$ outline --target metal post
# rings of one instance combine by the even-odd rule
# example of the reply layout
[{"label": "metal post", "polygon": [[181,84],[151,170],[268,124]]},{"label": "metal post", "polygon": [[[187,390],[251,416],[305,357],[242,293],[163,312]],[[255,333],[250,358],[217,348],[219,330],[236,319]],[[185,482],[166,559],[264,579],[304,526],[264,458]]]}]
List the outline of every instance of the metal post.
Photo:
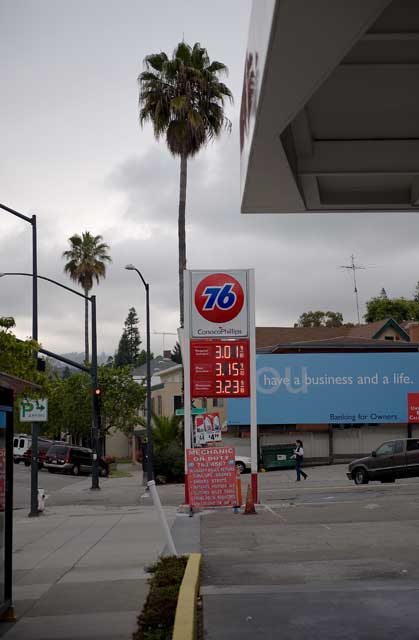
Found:
[{"label": "metal post", "polygon": [[[37,264],[37,235],[36,214],[31,217],[32,233],[32,339],[38,341],[38,287]],[[36,423],[32,423],[31,431],[32,435],[31,446],[32,455],[31,462],[31,505],[29,517],[36,517],[39,515],[38,506],[38,445],[39,425]],[[37,351],[34,354],[37,361]]]},{"label": "metal post", "polygon": [[251,451],[251,484],[254,503],[258,503],[258,435],[257,412],[257,387],[256,362],[255,316],[255,274],[252,268],[248,273],[249,311],[249,337],[250,359],[250,388],[251,392],[250,403],[250,429]]},{"label": "metal post", "polygon": [[92,445],[93,453],[92,476],[92,484],[91,489],[96,490],[100,489],[99,484],[99,471],[98,448],[98,425],[99,427],[97,400],[96,396],[97,382],[97,342],[96,319],[96,295],[91,295],[90,300],[92,306],[91,310],[92,334],[92,361],[91,366],[92,382]]},{"label": "metal post", "polygon": [[149,297],[149,284],[145,282],[146,296],[146,333],[147,365],[147,483],[153,481],[153,445],[151,419],[151,372],[150,349],[150,320]]}]

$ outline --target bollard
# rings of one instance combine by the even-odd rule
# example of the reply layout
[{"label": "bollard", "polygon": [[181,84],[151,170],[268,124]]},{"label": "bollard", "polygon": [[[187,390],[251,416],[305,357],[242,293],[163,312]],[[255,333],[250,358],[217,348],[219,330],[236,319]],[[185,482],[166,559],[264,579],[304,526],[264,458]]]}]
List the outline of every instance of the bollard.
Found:
[{"label": "bollard", "polygon": [[45,508],[45,505],[46,495],[43,488],[38,488],[38,510],[39,512],[43,512]]}]

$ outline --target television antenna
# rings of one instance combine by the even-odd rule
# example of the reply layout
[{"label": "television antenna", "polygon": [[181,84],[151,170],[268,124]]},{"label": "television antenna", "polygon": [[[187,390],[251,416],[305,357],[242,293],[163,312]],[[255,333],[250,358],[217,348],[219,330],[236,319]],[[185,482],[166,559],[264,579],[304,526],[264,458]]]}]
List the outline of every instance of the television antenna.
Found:
[{"label": "television antenna", "polygon": [[163,332],[153,331],[153,334],[162,336],[163,348],[163,354],[164,356],[165,346],[165,336],[171,335],[172,336],[177,336],[177,333],[167,332]]},{"label": "television antenna", "polygon": [[354,289],[356,304],[357,316],[358,322],[358,326],[360,325],[360,321],[359,304],[358,292],[356,278],[356,270],[365,270],[366,267],[359,265],[355,264],[355,259],[353,253],[350,258],[352,263],[349,265],[341,265],[340,267],[341,269],[350,270],[353,272]]}]

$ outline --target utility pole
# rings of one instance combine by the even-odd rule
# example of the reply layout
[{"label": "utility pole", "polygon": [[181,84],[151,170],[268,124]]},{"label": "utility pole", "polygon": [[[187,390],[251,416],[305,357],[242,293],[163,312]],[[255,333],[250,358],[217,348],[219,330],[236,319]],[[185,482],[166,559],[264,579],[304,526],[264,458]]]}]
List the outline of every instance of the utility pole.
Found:
[{"label": "utility pole", "polygon": [[355,261],[353,253],[350,258],[352,263],[349,265],[341,265],[341,269],[352,270],[353,273],[354,289],[356,303],[357,317],[358,321],[358,325],[360,325],[360,321],[359,304],[358,292],[356,278],[356,271],[365,269],[366,268],[360,265],[355,265]]}]

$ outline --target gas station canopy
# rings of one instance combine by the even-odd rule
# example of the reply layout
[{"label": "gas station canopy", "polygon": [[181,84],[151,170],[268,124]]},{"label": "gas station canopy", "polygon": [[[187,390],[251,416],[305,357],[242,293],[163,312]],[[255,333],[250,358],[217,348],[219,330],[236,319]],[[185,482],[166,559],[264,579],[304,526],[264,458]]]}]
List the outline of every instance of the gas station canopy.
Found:
[{"label": "gas station canopy", "polygon": [[243,213],[282,213],[379,210],[402,211],[419,210],[419,1],[412,0],[254,0],[246,56],[240,122],[241,168],[241,209]]}]

